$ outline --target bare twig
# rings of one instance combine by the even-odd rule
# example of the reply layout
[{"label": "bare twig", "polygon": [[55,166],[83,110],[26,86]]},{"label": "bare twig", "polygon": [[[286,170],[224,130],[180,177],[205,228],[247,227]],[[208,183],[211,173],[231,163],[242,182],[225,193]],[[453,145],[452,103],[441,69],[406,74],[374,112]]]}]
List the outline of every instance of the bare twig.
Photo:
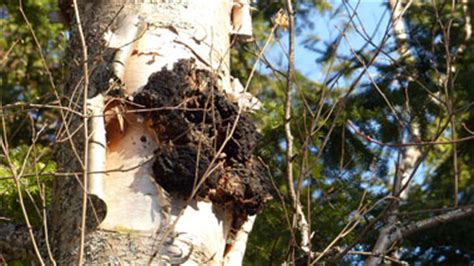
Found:
[{"label": "bare twig", "polygon": [[86,229],[87,201],[88,173],[88,168],[89,162],[88,155],[89,145],[88,140],[89,136],[87,111],[88,93],[89,80],[88,73],[89,73],[88,66],[88,55],[87,46],[84,35],[82,27],[81,20],[78,7],[77,0],[73,0],[73,5],[77,26],[79,36],[82,49],[83,71],[84,84],[83,89],[83,107],[82,107],[84,116],[83,119],[84,141],[83,158],[83,172],[82,183],[83,187],[82,192],[82,214],[81,225],[80,244],[78,260],[78,266],[83,264],[84,249],[85,233]]},{"label": "bare twig", "polygon": [[15,40],[8,50],[6,52],[4,56],[0,60],[0,66],[3,67],[6,63],[7,61],[8,63],[8,58],[10,54],[18,43],[19,43],[20,40],[16,39],[18,40]]},{"label": "bare twig", "polygon": [[3,115],[3,110],[0,105],[0,114],[2,125],[3,137],[0,141],[0,145],[11,172],[14,178],[13,178],[15,185],[17,196],[24,219],[27,226],[28,232],[33,249],[38,260],[41,265],[45,265],[42,257],[37,243],[35,239],[35,235],[25,206],[22,193],[22,189],[19,176],[16,168],[9,154],[9,150],[7,134],[5,117]]},{"label": "bare twig", "polygon": [[352,129],[356,134],[360,136],[367,141],[376,144],[380,146],[393,147],[399,147],[422,146],[445,145],[452,145],[456,143],[459,143],[467,141],[474,139],[474,134],[473,136],[469,136],[462,138],[458,138],[454,140],[446,141],[435,141],[437,140],[429,141],[418,141],[414,142],[396,143],[385,143],[381,141],[375,139],[363,133],[355,127],[353,123],[349,120],[348,119],[347,123],[350,129]]},{"label": "bare twig", "polygon": [[371,252],[363,251],[349,251],[348,254],[354,255],[373,256],[379,256],[381,259],[386,260],[399,265],[409,265],[407,262],[398,260],[389,256],[383,255],[378,255]]},{"label": "bare twig", "polygon": [[300,247],[304,253],[309,254],[311,253],[311,248],[309,226],[304,213],[300,202],[296,194],[293,173],[293,162],[294,158],[293,149],[294,144],[293,141],[294,138],[291,131],[292,107],[293,80],[294,74],[294,41],[295,35],[294,30],[294,14],[293,5],[291,0],[287,0],[288,20],[288,29],[289,33],[288,38],[289,45],[288,58],[287,81],[286,86],[286,96],[284,114],[284,124],[286,144],[286,158],[287,168],[286,177],[289,197],[294,211],[295,211],[295,221],[297,224],[298,229],[301,235],[301,240]]}]

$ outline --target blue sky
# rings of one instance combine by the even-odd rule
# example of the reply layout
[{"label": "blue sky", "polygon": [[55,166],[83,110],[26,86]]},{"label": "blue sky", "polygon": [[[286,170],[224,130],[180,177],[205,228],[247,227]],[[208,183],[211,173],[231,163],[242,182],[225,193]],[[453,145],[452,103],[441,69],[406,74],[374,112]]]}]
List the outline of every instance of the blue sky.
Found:
[{"label": "blue sky", "polygon": [[[316,61],[318,54],[304,48],[302,44],[309,36],[316,35],[321,39],[317,47],[324,48],[324,42],[332,40],[339,34],[348,18],[348,11],[343,8],[336,18],[331,18],[331,12],[326,12],[322,14],[314,12],[311,19],[314,24],[313,29],[307,29],[296,35],[295,63],[295,67],[308,78],[315,81],[320,81],[324,80],[325,72]],[[360,29],[362,26],[369,35],[375,33],[373,40],[376,44],[381,40],[386,27],[389,22],[389,14],[383,0],[361,0],[357,6],[357,1],[348,1],[350,6],[357,7],[357,12],[360,20],[357,24]],[[338,54],[351,54],[351,47],[357,49],[364,45],[365,41],[360,37],[358,33],[353,30],[347,33],[347,40],[350,40],[350,46],[345,39],[338,50]],[[277,44],[266,52],[267,58],[276,65],[280,63],[285,64],[287,60],[282,60],[283,54]],[[341,1],[329,1],[334,9],[341,5]],[[286,39],[283,35],[281,41],[286,48]],[[380,20],[382,22],[380,28],[376,31],[376,27]],[[262,68],[261,72],[266,72]]]},{"label": "blue sky", "polygon": [[[350,6],[357,7],[357,12],[361,22],[356,24],[360,28],[364,28],[370,34],[375,33],[373,41],[377,44],[383,36],[386,26],[389,22],[389,14],[386,7],[382,1],[367,1],[362,1],[357,5],[357,1],[349,1]],[[306,39],[309,34],[316,34],[321,38],[321,42],[327,41],[335,39],[342,30],[343,26],[348,20],[350,10],[342,9],[340,14],[334,19],[330,18],[331,14],[327,12],[323,14],[314,14],[315,28],[311,31],[307,31],[297,37],[296,42],[300,43]],[[296,49],[295,54],[295,64],[298,69],[311,79],[321,81],[324,74],[315,62],[317,55],[308,51],[301,46],[300,49]],[[357,49],[364,45],[365,41],[360,37],[358,33],[354,31],[350,31],[347,36],[347,39],[343,41],[338,51],[341,54],[351,54],[351,49]],[[341,5],[341,1],[331,1],[332,6],[336,8]],[[382,20],[380,28],[376,32],[376,27],[380,20]],[[347,40],[351,40],[349,45]]]},{"label": "blue sky", "polygon": [[[295,62],[295,66],[297,70],[311,80],[319,82],[323,82],[326,74],[323,66],[316,62],[318,54],[305,48],[302,44],[309,36],[316,35],[321,39],[317,47],[321,49],[325,47],[324,43],[333,40],[338,36],[352,11],[350,8],[356,8],[358,16],[355,20],[357,28],[366,30],[368,35],[373,36],[372,40],[375,44],[379,44],[383,37],[390,22],[390,13],[387,8],[386,1],[378,0],[363,0],[359,1],[348,1],[349,9],[342,8],[338,16],[332,17],[332,12],[326,12],[322,14],[314,12],[311,19],[314,24],[312,29],[306,29],[296,35]],[[347,32],[347,37],[342,41],[341,45],[338,49],[338,54],[348,55],[352,54],[351,49],[356,50],[366,44],[366,41],[353,29]],[[284,70],[286,63],[284,59],[282,48],[275,44],[266,53],[266,57],[273,64]],[[426,170],[422,165],[415,175],[414,182],[419,183],[421,178]],[[287,36],[282,35],[280,41],[286,50],[287,48]],[[334,9],[338,8],[343,1],[329,1]],[[340,87],[346,87],[352,80],[342,80],[340,82]],[[374,79],[378,72],[373,69],[369,68]],[[395,163],[395,157],[390,159],[389,165],[393,167]],[[364,83],[369,81],[367,75],[360,81]],[[262,65],[260,71],[264,72],[268,71]],[[383,55],[379,55],[378,60],[385,60]],[[368,45],[367,49],[374,49]],[[398,57],[395,53],[394,57]],[[389,39],[389,42],[394,40]]]}]

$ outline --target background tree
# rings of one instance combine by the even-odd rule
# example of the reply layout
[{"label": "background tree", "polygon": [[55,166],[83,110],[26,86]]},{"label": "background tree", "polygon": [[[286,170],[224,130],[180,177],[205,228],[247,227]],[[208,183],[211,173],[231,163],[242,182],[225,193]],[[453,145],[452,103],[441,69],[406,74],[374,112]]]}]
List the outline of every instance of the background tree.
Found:
[{"label": "background tree", "polygon": [[[341,35],[329,43],[320,60],[333,69],[326,81],[334,98],[351,90],[353,85],[357,88],[347,99],[342,115],[343,134],[337,132],[337,126],[331,131],[331,124],[321,125],[321,132],[326,128],[325,133],[313,138],[313,143],[321,142],[312,149],[313,155],[306,158],[312,166],[321,165],[317,172],[312,172],[316,187],[309,189],[312,201],[311,218],[314,230],[313,246],[321,245],[315,250],[322,250],[336,238],[349,221],[361,214],[355,210],[365,190],[368,204],[378,203],[354,229],[338,242],[344,254],[358,254],[345,257],[349,260],[360,260],[370,253],[361,250],[370,250],[375,241],[374,228],[381,229],[383,219],[386,215],[385,207],[389,201],[386,197],[392,185],[393,164],[400,166],[400,160],[397,164],[397,154],[411,146],[399,148],[389,143],[416,143],[422,140],[435,140],[436,129],[440,129],[441,113],[448,114],[433,98],[433,91],[444,90],[433,73],[444,72],[436,68],[444,63],[446,52],[458,51],[469,42],[470,15],[464,4],[453,7],[447,4],[433,6],[432,3],[414,3],[405,10],[405,15],[401,19],[408,27],[407,44],[414,58],[401,57],[395,53],[401,46],[391,38],[381,43],[374,43],[371,36],[358,21],[357,8],[346,3],[334,9],[335,16],[341,13],[353,21],[345,20],[351,30],[366,40],[366,44],[359,50],[354,50],[352,59],[338,50]],[[445,158],[446,165],[454,166],[452,157],[448,159],[440,154],[449,154],[451,133],[448,127],[441,139],[447,142],[443,145],[416,145],[426,153],[415,166],[414,176],[416,180],[415,184],[411,184],[408,198],[403,200],[398,220],[403,224],[431,217],[450,210],[449,203],[439,204],[439,198],[453,199],[453,168],[442,178],[445,194],[428,199],[431,193],[429,189],[436,167],[428,157]],[[276,215],[264,213],[268,220],[259,219],[256,225],[268,230],[257,230],[251,238],[252,252],[249,256],[253,262],[259,258],[265,261],[279,259],[284,260],[288,254],[282,254],[281,250],[286,248],[288,243],[296,243],[289,232],[280,232],[287,222],[275,217],[284,217],[284,210],[276,206]],[[464,244],[458,246],[453,239],[431,246],[432,242],[427,240],[427,247],[421,242],[412,243],[411,239],[420,240],[413,236],[405,238],[402,253],[413,261],[446,261],[456,263],[470,261],[469,252]],[[269,135],[273,143],[269,156],[275,164],[271,169],[281,169],[283,161],[276,154],[282,154],[282,132],[274,123],[268,127],[281,135]],[[305,94],[295,105],[295,112],[302,118],[308,117],[304,111],[318,110],[317,106],[310,109],[311,103],[319,103],[318,92],[312,91],[313,98]],[[366,74],[362,82],[354,84],[345,89],[334,86],[342,77],[350,77],[356,81],[360,74],[355,71],[371,68],[371,77]],[[413,138],[413,130],[408,126],[414,122],[420,123],[421,139]],[[443,24],[449,24],[451,37],[443,41],[441,28]],[[322,51],[317,42],[308,39],[306,43],[312,51]],[[462,128],[456,128],[464,132],[465,139],[457,146],[467,146],[471,135]],[[432,40],[439,40],[439,48],[449,42],[450,49],[433,49]],[[325,85],[303,83],[301,92]],[[379,30],[388,33],[393,30],[390,25],[380,25]],[[432,231],[419,234],[425,239],[437,235]],[[265,241],[273,235],[279,235],[270,246]],[[276,85],[272,90],[263,88],[264,92],[271,91],[270,97],[275,98]],[[411,27],[416,24],[419,35],[411,34]],[[459,221],[442,227],[458,228]],[[317,148],[327,139],[325,148],[321,153]],[[304,141],[305,133],[301,133],[295,142]],[[384,59],[370,62],[374,55]],[[468,186],[460,185],[459,190],[468,191]],[[274,176],[276,180],[283,174],[275,171]],[[435,53],[441,62],[434,64]],[[340,167],[342,161],[348,163],[345,168]],[[456,58],[469,58],[464,53]],[[328,163],[331,156],[335,159],[333,164]],[[298,102],[303,106],[298,113]],[[470,205],[469,200],[460,205]],[[433,12],[425,17],[427,10]],[[329,121],[333,122],[335,117],[330,117]],[[458,239],[462,241],[463,237],[459,235]],[[341,252],[336,258],[342,258]],[[426,79],[419,78],[418,73]],[[274,228],[273,233],[267,229]],[[403,9],[408,6],[403,3]],[[345,39],[349,44],[351,39]],[[325,138],[330,131],[330,137]]]}]

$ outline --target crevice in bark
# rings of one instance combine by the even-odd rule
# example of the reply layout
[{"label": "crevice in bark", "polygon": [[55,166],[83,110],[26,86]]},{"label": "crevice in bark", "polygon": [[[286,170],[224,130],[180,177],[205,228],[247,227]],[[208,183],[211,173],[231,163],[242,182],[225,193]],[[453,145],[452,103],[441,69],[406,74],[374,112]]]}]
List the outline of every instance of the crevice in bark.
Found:
[{"label": "crevice in bark", "polygon": [[[260,137],[250,117],[244,112],[239,115],[239,107],[217,88],[217,78],[212,72],[195,68],[194,60],[179,60],[171,70],[164,68],[151,76],[143,90],[134,96],[134,103],[151,110],[144,115],[146,123],[152,127],[158,139],[159,147],[155,152],[155,160],[153,165],[154,179],[167,191],[188,199],[196,185],[202,183],[195,196],[198,199],[208,200],[218,204],[231,204],[237,217],[244,217],[258,213],[271,197],[269,181],[261,164],[253,154]],[[217,153],[238,118],[237,125],[231,139],[225,144],[222,154]],[[208,170],[214,168],[213,172]]]}]

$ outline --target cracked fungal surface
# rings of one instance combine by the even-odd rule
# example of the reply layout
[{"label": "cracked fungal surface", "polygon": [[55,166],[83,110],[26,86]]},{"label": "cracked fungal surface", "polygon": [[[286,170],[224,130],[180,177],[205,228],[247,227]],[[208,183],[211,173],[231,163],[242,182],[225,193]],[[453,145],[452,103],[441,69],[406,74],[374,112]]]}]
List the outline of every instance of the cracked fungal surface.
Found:
[{"label": "cracked fungal surface", "polygon": [[159,184],[170,193],[175,193],[187,198],[193,195],[193,188],[199,186],[194,196],[220,204],[231,204],[237,214],[253,215],[260,211],[271,197],[269,180],[263,165],[252,155],[260,137],[250,117],[244,112],[239,113],[239,107],[228,99],[227,95],[217,90],[217,79],[211,72],[195,68],[194,60],[179,60],[170,71],[165,68],[151,75],[144,89],[134,96],[134,103],[142,108],[151,109],[145,113],[145,118],[156,133],[160,146],[155,152],[155,160],[153,166],[154,177]]}]

